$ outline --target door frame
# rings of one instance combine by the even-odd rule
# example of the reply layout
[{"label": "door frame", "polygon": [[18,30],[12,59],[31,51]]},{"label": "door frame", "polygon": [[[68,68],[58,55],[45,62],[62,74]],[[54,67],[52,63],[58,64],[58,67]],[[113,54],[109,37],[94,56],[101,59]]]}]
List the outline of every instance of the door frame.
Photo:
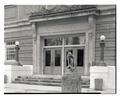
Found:
[{"label": "door frame", "polygon": [[88,46],[89,40],[89,32],[83,32],[79,33],[75,33],[75,35],[80,35],[84,33],[86,42],[85,43],[84,45],[73,45],[75,46],[71,45],[65,45],[64,42],[64,36],[68,36],[66,35],[71,36],[74,34],[70,33],[69,35],[65,33],[61,33],[63,34],[59,33],[59,36],[62,36],[63,38],[63,44],[58,46],[46,46],[48,47],[44,46],[43,41],[45,38],[57,37],[57,34],[54,34],[54,33],[50,35],[48,35],[40,34],[38,38],[40,38],[37,40],[41,42],[38,43],[39,49],[40,47],[39,53],[42,53],[40,54],[42,55],[38,54],[38,58],[37,56],[39,62],[38,67],[40,63],[42,67],[42,70],[41,68],[42,74],[40,75],[45,75],[43,73],[44,69],[43,71],[44,68],[43,59],[44,61],[43,56],[43,52],[44,48],[54,48],[58,47],[62,48],[62,52],[61,50],[62,54],[61,58],[62,57],[61,59],[63,61],[61,62],[62,64],[62,75],[64,75],[64,61],[63,63],[64,59],[64,48],[69,47],[79,47],[77,46],[82,47],[84,47],[84,74],[87,74],[89,58],[89,44]]}]

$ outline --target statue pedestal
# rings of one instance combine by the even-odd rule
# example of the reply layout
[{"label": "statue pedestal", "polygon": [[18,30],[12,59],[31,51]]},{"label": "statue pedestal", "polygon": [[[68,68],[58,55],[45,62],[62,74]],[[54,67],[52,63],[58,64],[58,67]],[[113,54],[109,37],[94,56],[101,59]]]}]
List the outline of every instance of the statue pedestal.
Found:
[{"label": "statue pedestal", "polygon": [[[5,78],[7,78],[5,79],[5,83],[10,83],[15,80],[16,77],[17,78],[18,76],[28,76],[33,74],[33,66],[32,65],[15,66],[15,65],[5,65],[5,74],[4,75],[5,75]],[[7,80],[6,80],[7,79]]]},{"label": "statue pedestal", "polygon": [[102,85],[103,83],[102,89],[105,90],[111,89],[115,90],[115,66],[91,66],[90,69],[90,87],[91,89],[95,89],[95,79],[102,79],[103,81],[103,82]]},{"label": "statue pedestal", "polygon": [[63,76],[62,79],[62,93],[80,93],[81,91],[81,76],[76,73],[76,71],[74,71],[70,73]]}]

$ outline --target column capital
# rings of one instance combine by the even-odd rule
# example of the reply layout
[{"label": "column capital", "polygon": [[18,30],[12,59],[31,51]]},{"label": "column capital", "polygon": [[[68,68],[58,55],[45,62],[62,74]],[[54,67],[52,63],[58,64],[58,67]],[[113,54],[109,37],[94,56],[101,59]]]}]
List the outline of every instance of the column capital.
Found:
[{"label": "column capital", "polygon": [[37,34],[36,27],[36,23],[32,23],[32,27],[33,35],[32,36],[34,41],[38,40],[37,39]]},{"label": "column capital", "polygon": [[90,30],[95,28],[96,20],[96,16],[94,15],[90,15],[88,16],[88,20],[89,28]]}]

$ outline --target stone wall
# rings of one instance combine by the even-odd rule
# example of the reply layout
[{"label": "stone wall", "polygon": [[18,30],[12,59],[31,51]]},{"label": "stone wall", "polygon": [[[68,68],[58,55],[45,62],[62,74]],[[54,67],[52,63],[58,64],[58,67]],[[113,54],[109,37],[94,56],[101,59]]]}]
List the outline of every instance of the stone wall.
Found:
[{"label": "stone wall", "polygon": [[[30,22],[29,21],[28,16],[29,16],[31,12],[39,11],[41,7],[41,5],[8,5],[6,6],[5,7],[5,43],[11,41],[19,41],[21,49],[20,50],[20,60],[23,65],[32,65],[33,59],[33,54],[32,56],[33,51],[33,47],[32,34],[33,34]],[[99,61],[100,57],[100,53],[99,40],[100,35],[103,34],[106,36],[106,40],[105,55],[105,62],[109,65],[115,65],[115,33],[116,35],[115,28],[115,14],[111,14],[109,9],[114,8],[116,7],[114,5],[110,6],[102,5],[97,5],[98,9],[102,10],[106,10],[106,12],[104,11],[101,13],[107,13],[107,8],[109,13],[107,15],[103,15],[97,16],[96,25],[96,37],[95,54],[95,58],[96,62]],[[86,21],[83,21],[87,19],[86,17],[81,17],[83,18],[77,18],[73,20],[73,18],[66,20],[66,19],[54,21],[46,22],[42,23],[38,23],[37,26],[39,26],[38,30],[39,32],[37,33],[44,33],[44,34],[49,32],[50,34],[51,32],[53,33],[69,31],[72,33],[74,29],[79,30],[77,31],[84,29],[88,29],[87,27],[88,25]],[[58,27],[57,29],[56,27],[56,22]],[[48,27],[49,25],[49,29]]]},{"label": "stone wall", "polygon": [[16,24],[15,23],[16,27],[12,26],[14,27],[7,28],[6,26],[5,30],[5,34],[4,32],[5,38],[4,40],[6,44],[6,42],[15,41],[19,41],[20,43],[20,56],[19,54],[21,64],[26,65],[32,65],[32,32],[33,34],[30,23],[29,25],[22,24],[22,26]]},{"label": "stone wall", "polygon": [[95,59],[97,63],[100,59],[100,44],[99,46],[100,41],[100,37],[101,35],[105,35],[106,37],[105,44],[105,48],[104,57],[105,55],[104,59],[107,64],[107,65],[114,66],[115,66],[116,54],[115,55],[116,47],[116,25],[115,20],[116,22],[115,18],[115,15],[105,15],[97,17],[96,28],[96,40],[95,45],[96,43],[95,48]]}]

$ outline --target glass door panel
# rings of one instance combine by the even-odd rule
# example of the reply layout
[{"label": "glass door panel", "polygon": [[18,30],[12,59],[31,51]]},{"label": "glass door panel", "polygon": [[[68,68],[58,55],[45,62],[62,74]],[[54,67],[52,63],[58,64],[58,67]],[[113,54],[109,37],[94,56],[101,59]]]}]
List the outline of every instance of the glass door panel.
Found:
[{"label": "glass door panel", "polygon": [[43,73],[46,74],[52,74],[52,53],[51,49],[45,49],[44,52],[44,69]]},{"label": "glass door panel", "polygon": [[[65,63],[64,70],[64,74],[67,74],[68,72],[69,63],[71,63],[69,59],[68,58],[69,53],[71,56],[72,54],[74,58],[74,55],[74,48],[65,48],[65,56],[64,65]],[[72,64],[74,67],[75,64],[74,59],[73,57],[73,61]]]},{"label": "glass door panel", "polygon": [[62,68],[61,63],[61,49],[59,48],[52,48],[48,49],[44,49],[44,74],[51,75],[60,75],[62,70],[61,66]]},{"label": "glass door panel", "polygon": [[79,67],[83,67],[84,61],[84,50],[82,49],[77,49],[77,66]]},{"label": "glass door panel", "polygon": [[54,51],[55,52],[54,55],[55,53],[54,57],[54,61],[55,65],[54,63],[53,74],[56,75],[61,75],[62,71],[61,60],[61,56],[62,52],[61,54],[61,48],[55,48]]},{"label": "glass door panel", "polygon": [[77,48],[75,49],[76,53],[76,64],[77,72],[82,75],[84,74],[84,49],[82,48]]},{"label": "glass door panel", "polygon": [[77,47],[73,47],[75,48],[65,48],[65,58],[64,62],[65,62],[64,72],[66,75],[68,66],[68,61],[67,57],[69,52],[71,52],[71,54],[72,54],[74,58],[73,57],[74,62],[73,60],[74,64],[72,65],[76,66],[77,70],[78,73],[82,75],[84,72],[84,49]]},{"label": "glass door panel", "polygon": [[45,66],[51,66],[51,50],[46,50],[45,53]]},{"label": "glass door panel", "polygon": [[55,50],[55,66],[61,66],[61,50]]}]

